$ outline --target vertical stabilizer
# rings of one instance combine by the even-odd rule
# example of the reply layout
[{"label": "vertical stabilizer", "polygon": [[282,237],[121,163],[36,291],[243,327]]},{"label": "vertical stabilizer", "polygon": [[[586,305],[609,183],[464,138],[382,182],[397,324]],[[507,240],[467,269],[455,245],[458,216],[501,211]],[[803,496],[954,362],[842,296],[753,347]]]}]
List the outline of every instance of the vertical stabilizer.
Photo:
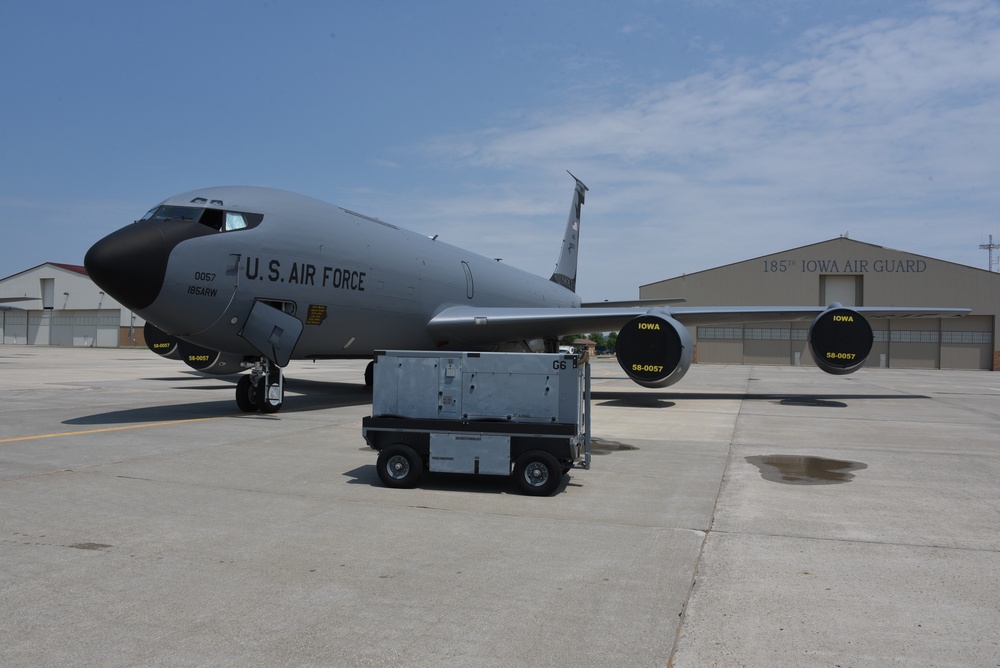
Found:
[{"label": "vertical stabilizer", "polygon": [[574,292],[576,284],[578,250],[581,210],[585,200],[585,194],[588,190],[587,186],[570,173],[575,181],[575,187],[560,253],[554,272],[550,280]]}]

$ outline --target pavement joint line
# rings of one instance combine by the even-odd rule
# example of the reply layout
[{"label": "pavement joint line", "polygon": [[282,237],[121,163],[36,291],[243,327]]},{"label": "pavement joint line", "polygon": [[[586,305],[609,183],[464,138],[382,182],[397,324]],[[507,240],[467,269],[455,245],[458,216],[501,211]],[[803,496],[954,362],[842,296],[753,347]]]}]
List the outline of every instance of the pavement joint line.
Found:
[{"label": "pavement joint line", "polygon": [[[687,619],[686,614],[695,592],[702,562],[709,539],[714,531],[714,524],[720,500],[728,480],[727,475],[733,460],[737,437],[740,427],[740,420],[747,402],[742,399],[733,421],[728,446],[726,460],[709,516],[708,527],[702,534],[700,547],[691,574],[691,581],[682,604],[678,622],[672,644],[668,654],[667,666],[674,666],[674,659],[679,647]],[[746,384],[744,388],[744,395],[749,392],[750,385],[754,380],[754,370],[752,366],[746,372]]]},{"label": "pavement joint line", "polygon": [[833,538],[795,534],[783,534],[721,530],[712,528],[711,533],[727,536],[742,536],[757,537],[780,538],[792,540],[807,540],[812,541],[895,547],[949,550],[970,552],[993,553],[1000,553],[1000,550],[989,548],[973,547],[957,545],[946,545],[926,543],[913,543],[846,538]]}]

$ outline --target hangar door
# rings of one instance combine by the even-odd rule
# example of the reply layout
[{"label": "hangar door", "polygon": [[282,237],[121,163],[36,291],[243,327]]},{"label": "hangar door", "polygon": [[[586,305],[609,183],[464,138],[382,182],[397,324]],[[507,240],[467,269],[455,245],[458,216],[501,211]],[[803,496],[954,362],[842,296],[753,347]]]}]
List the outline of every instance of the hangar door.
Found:
[{"label": "hangar door", "polygon": [[820,277],[823,299],[820,306],[826,306],[836,301],[846,307],[863,305],[861,295],[863,295],[862,276],[850,275],[824,275]]},{"label": "hangar door", "polygon": [[85,347],[117,347],[119,338],[120,310],[109,310],[93,311],[78,310],[53,312],[51,320],[50,345]]},{"label": "hangar door", "polygon": [[24,311],[2,311],[3,333],[2,343],[11,345],[22,344],[27,344],[28,313]]},{"label": "hangar door", "polygon": [[[994,316],[968,316],[942,320],[937,318],[888,320],[871,319],[875,343],[864,366],[900,368],[992,369],[994,352]],[[748,323],[743,326],[715,327],[696,327],[697,363],[758,364],[812,364],[811,355],[807,349],[807,330],[802,323]]]},{"label": "hangar door", "polygon": [[944,369],[992,369],[994,352],[993,335],[995,329],[994,316],[967,316],[962,318],[953,318],[942,321],[941,334],[940,367]]},{"label": "hangar door", "polygon": [[48,345],[84,347],[118,347],[119,341],[120,309],[106,309],[104,310],[78,310],[4,311],[2,322],[3,335],[2,340],[5,345]]}]

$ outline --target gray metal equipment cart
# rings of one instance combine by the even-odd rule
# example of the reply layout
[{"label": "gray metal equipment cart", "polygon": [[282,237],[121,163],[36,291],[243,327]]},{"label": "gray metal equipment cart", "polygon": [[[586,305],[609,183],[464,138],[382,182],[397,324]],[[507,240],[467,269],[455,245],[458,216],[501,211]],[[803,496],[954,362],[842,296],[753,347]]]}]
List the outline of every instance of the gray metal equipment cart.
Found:
[{"label": "gray metal equipment cart", "polygon": [[572,468],[590,468],[589,365],[576,354],[395,351],[376,352],[373,379],[373,414],[363,419],[362,434],[369,446],[378,451],[378,476],[387,487],[413,487],[424,471],[507,476],[513,474],[520,491],[532,495],[549,495],[559,488],[563,475]]}]

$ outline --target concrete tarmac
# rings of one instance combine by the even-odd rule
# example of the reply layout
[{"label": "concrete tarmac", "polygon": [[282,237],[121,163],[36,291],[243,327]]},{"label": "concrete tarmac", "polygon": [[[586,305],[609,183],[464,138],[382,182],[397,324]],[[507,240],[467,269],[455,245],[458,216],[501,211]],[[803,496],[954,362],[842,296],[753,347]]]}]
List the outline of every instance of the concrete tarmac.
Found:
[{"label": "concrete tarmac", "polygon": [[206,378],[143,350],[0,348],[0,666],[514,666],[1000,666],[1000,373],[877,369],[837,378],[811,368],[696,365],[679,385],[653,392],[630,383],[612,359],[594,362],[593,433],[599,440],[591,471],[574,470],[553,497],[521,497],[509,479],[428,474],[414,490],[382,488],[359,427],[372,406],[360,383],[364,361],[294,362],[289,368],[285,408],[277,415],[241,415],[234,404],[234,378]]}]

